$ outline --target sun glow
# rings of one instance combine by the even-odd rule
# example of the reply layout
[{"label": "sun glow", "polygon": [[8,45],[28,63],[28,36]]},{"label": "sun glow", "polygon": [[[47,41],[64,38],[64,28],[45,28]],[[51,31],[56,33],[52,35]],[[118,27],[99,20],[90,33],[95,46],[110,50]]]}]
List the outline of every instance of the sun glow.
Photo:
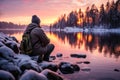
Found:
[{"label": "sun glow", "polygon": [[[27,24],[31,23],[31,16],[26,16],[28,17],[22,16],[18,16],[20,17],[12,17],[6,18],[2,18],[0,21],[3,21],[12,22],[16,24],[22,24],[29,25]],[[56,19],[57,18],[53,18],[45,19],[47,18],[43,19],[41,17],[41,24],[44,25],[49,25],[55,21]]]},{"label": "sun glow", "polygon": [[81,19],[80,17],[77,22],[77,24],[82,25],[83,21],[82,17]]},{"label": "sun glow", "polygon": [[18,24],[29,24],[31,21],[30,22],[31,18],[31,17],[20,16],[18,17],[14,17],[2,18],[1,22],[2,21],[13,22],[13,23]]},{"label": "sun glow", "polygon": [[53,40],[53,41],[57,41],[58,36],[52,33],[46,33],[47,37]]},{"label": "sun glow", "polygon": [[78,33],[77,36],[77,40],[82,41],[83,40],[83,36],[82,33]]},{"label": "sun glow", "polygon": [[92,40],[92,35],[88,35],[88,42],[91,42]]}]

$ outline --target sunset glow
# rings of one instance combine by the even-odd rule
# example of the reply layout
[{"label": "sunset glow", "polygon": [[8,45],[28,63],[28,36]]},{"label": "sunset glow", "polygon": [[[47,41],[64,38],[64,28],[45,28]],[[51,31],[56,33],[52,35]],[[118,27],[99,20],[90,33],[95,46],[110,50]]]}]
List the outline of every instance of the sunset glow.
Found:
[{"label": "sunset glow", "polygon": [[78,33],[77,36],[77,40],[82,41],[83,39],[82,33]]},{"label": "sunset glow", "polygon": [[83,21],[84,20],[80,18],[79,20],[78,18],[77,24],[82,25]]},{"label": "sunset glow", "polygon": [[[58,18],[60,16],[63,14],[67,14],[71,12],[72,11],[76,10],[80,8],[83,10],[81,11],[85,11],[85,10],[87,6],[91,6],[92,4],[96,4],[98,8],[99,8],[99,7],[102,3],[106,3],[108,1],[106,0],[0,0],[0,21],[13,22],[13,23],[22,24],[29,24],[31,21],[31,16],[35,14],[39,16],[41,20],[41,24],[45,24],[49,25],[50,23],[54,23]],[[111,1],[113,0],[108,0]]]},{"label": "sunset glow", "polygon": [[92,35],[88,35],[88,42],[91,42],[92,40]]}]

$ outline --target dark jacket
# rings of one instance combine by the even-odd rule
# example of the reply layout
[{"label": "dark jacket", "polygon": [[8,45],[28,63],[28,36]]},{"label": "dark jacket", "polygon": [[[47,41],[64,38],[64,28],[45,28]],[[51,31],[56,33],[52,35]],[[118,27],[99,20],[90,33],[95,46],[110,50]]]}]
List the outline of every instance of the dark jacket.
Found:
[{"label": "dark jacket", "polygon": [[41,28],[41,27],[36,24],[36,23],[33,23],[29,24],[25,31],[25,33],[30,32],[31,40],[33,48],[33,55],[40,55],[41,53],[41,55],[46,53],[47,51],[47,47],[46,47],[49,43],[50,41],[44,32]]}]

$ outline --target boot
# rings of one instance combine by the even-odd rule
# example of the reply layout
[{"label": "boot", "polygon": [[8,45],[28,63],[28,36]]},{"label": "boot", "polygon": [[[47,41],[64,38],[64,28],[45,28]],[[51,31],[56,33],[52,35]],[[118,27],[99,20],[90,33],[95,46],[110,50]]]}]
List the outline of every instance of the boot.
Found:
[{"label": "boot", "polygon": [[49,61],[49,57],[51,53],[54,49],[55,46],[53,44],[49,44],[47,47],[47,51],[43,58],[44,61]]}]

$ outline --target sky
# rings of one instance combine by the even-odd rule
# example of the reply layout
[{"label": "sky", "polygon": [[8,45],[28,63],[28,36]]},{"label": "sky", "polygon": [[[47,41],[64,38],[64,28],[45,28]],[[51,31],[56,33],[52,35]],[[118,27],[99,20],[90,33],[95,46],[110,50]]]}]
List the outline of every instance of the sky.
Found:
[{"label": "sky", "polygon": [[[32,14],[33,15],[37,15],[41,20],[41,24],[46,25],[48,25],[55,22],[61,15],[70,13],[72,11],[79,10],[77,9],[81,8],[83,12],[85,10],[87,6],[91,6],[92,4],[96,4],[97,7],[99,8],[99,7],[102,3],[106,3],[108,0],[4,0],[0,0],[0,21],[12,22],[18,24],[27,24],[31,23]],[[111,1],[113,0],[109,0],[110,1]]]}]

